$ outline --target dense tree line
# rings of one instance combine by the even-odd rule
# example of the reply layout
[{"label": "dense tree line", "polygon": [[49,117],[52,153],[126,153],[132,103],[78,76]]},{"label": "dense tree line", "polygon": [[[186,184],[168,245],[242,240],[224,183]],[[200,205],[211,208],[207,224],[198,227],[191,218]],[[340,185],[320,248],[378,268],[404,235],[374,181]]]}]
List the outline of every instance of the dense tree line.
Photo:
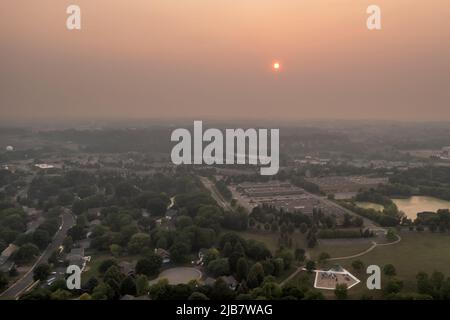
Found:
[{"label": "dense tree line", "polygon": [[[396,172],[390,179],[390,183],[397,185],[397,190],[387,190],[393,193],[396,191],[396,194],[401,187],[404,190],[403,195],[408,196],[412,194],[417,194],[431,196],[446,200],[450,200],[450,168],[445,166],[424,166],[426,167],[413,168],[403,171]],[[405,191],[409,188],[409,192]]]},{"label": "dense tree line", "polygon": [[232,194],[223,180],[219,180],[215,182],[215,186],[220,193],[224,198],[225,199],[229,201],[232,199]]},{"label": "dense tree line", "polygon": [[350,202],[340,201],[340,205],[354,212],[375,222],[384,227],[389,227],[396,226],[400,224],[401,218],[398,214],[393,215],[385,214],[374,209],[365,209],[358,206]]}]

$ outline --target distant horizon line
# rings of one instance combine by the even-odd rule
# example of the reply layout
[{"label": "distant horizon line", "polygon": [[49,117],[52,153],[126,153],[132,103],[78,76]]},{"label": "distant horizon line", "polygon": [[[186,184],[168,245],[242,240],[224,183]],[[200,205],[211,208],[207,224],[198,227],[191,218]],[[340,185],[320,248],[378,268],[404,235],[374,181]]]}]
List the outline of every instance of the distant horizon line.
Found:
[{"label": "distant horizon line", "polygon": [[162,122],[165,124],[185,122],[192,122],[196,120],[209,121],[216,123],[234,122],[238,123],[249,122],[261,122],[266,123],[270,122],[289,123],[302,123],[309,122],[313,123],[324,122],[353,122],[394,123],[450,123],[450,119],[434,118],[427,119],[393,118],[377,118],[327,117],[306,117],[302,118],[282,117],[278,118],[250,117],[235,118],[237,117],[203,116],[177,117],[164,116],[160,117],[71,117],[71,118],[59,116],[53,117],[12,117],[0,119],[0,127],[8,127],[20,125],[43,124],[50,124],[56,125],[55,120],[61,124],[80,124],[89,125],[97,124],[142,123]]}]

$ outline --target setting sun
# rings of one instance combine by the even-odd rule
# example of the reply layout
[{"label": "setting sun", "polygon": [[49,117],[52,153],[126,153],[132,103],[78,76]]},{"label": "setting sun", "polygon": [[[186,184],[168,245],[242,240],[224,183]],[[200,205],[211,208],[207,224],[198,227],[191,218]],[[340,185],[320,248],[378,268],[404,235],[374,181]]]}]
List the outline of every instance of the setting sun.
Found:
[{"label": "setting sun", "polygon": [[276,71],[278,71],[280,68],[281,67],[279,62],[275,62],[273,65],[273,69]]}]

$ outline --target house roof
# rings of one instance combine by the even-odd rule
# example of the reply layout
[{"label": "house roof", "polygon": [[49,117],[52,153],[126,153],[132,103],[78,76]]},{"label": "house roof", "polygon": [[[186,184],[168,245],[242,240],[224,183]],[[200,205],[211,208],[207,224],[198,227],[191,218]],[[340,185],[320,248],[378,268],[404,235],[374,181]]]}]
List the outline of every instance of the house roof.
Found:
[{"label": "house roof", "polygon": [[97,215],[101,213],[101,210],[104,208],[100,207],[98,208],[90,208],[86,211],[90,214],[97,214]]},{"label": "house roof", "polygon": [[128,275],[129,274],[135,271],[135,267],[137,263],[136,261],[128,262],[130,261],[122,261],[118,263],[118,265],[123,273]]},{"label": "house roof", "polygon": [[84,256],[84,248],[73,248],[70,252],[69,254],[74,255],[79,255]]},{"label": "house roof", "polygon": [[87,239],[80,240],[75,243],[81,248],[86,249],[90,248],[91,243],[91,239],[85,238]]},{"label": "house roof", "polygon": [[90,226],[94,226],[101,225],[101,221],[98,219],[94,219],[96,220],[92,220],[89,224]]},{"label": "house roof", "polygon": [[238,282],[234,277],[235,276],[223,276],[222,278],[225,282],[226,284],[235,286],[236,284],[237,286]]},{"label": "house roof", "polygon": [[[4,261],[0,261],[0,271],[3,272],[8,272],[14,267],[15,263],[12,261],[6,261],[6,260]],[[1,257],[0,259],[1,260]]]},{"label": "house roof", "polygon": [[5,248],[1,254],[1,256],[6,258],[7,260],[18,248],[19,247],[13,244],[9,244],[9,245],[6,249]]},{"label": "house roof", "polygon": [[166,258],[170,257],[170,253],[166,250],[161,248],[157,248],[156,250],[155,248],[155,254],[156,254],[164,258]]},{"label": "house roof", "polygon": [[77,255],[71,255],[69,254],[66,259],[68,260],[70,265],[76,265],[80,267],[82,267],[85,261],[83,256]]},{"label": "house roof", "polygon": [[84,248],[73,248],[70,253],[67,254],[66,259],[67,260],[68,260],[70,264],[82,266],[84,262]]}]

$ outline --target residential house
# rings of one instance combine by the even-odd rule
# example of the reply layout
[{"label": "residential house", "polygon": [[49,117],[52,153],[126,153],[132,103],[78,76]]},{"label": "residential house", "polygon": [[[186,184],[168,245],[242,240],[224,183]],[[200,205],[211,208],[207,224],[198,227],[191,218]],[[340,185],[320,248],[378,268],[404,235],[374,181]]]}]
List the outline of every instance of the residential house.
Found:
[{"label": "residential house", "polygon": [[170,253],[166,250],[161,248],[157,248],[156,250],[155,248],[155,254],[159,255],[162,259],[163,264],[169,263],[170,261]]},{"label": "residential house", "polygon": [[125,261],[120,261],[118,265],[122,273],[126,275],[132,275],[135,273],[135,269],[137,262],[138,261],[131,261],[133,262]]},{"label": "residential house", "polygon": [[18,250],[18,247],[16,245],[12,244],[11,243],[8,247],[3,250],[0,256],[0,266],[1,270],[3,270],[7,271],[11,270],[14,265],[14,263],[8,261],[13,254]]},{"label": "residential house", "polygon": [[239,283],[233,276],[223,276],[222,278],[227,285],[231,290],[236,290]]}]

